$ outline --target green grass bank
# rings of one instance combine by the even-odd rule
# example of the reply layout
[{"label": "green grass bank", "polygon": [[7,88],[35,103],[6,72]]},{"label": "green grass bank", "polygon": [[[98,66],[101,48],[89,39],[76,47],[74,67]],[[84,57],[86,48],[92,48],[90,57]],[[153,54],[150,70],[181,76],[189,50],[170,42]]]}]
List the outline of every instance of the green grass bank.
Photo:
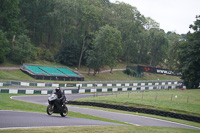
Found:
[{"label": "green grass bank", "polygon": [[130,106],[140,108],[146,108],[155,109],[172,112],[198,116],[200,117],[200,89],[196,89],[198,90],[183,90],[185,91],[177,90],[159,90],[149,91],[130,93],[122,94],[118,93],[114,93],[114,94],[109,96],[93,97],[89,97],[81,99],[76,100],[78,101],[82,101],[95,102],[111,104],[118,105]]},{"label": "green grass bank", "polygon": [[148,127],[126,126],[88,126],[76,127],[72,126],[74,127],[61,127],[43,128],[39,128],[21,129],[16,129],[4,130],[0,130],[0,133],[37,133],[41,132],[45,133],[49,132],[47,133],[104,133],[102,132],[111,133],[149,133],[199,133],[199,130],[188,129],[180,128],[176,128],[158,127]]}]

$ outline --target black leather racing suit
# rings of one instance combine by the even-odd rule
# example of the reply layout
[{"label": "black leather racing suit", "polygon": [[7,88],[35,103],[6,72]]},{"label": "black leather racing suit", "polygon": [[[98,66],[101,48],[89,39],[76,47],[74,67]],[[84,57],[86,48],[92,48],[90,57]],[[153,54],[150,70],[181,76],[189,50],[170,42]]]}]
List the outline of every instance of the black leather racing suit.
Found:
[{"label": "black leather racing suit", "polygon": [[60,90],[57,92],[54,93],[59,97],[57,99],[58,101],[61,105],[65,103],[66,99],[64,92],[63,90],[63,92]]}]

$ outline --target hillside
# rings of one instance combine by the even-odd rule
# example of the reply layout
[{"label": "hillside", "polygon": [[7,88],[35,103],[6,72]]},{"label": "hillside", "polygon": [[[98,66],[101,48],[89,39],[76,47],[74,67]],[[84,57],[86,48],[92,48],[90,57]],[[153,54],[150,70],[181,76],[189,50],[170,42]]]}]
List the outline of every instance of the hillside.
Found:
[{"label": "hillside", "polygon": [[[131,77],[123,73],[123,71],[115,71],[111,74],[108,70],[108,72],[103,72],[103,71],[101,72],[95,76],[94,77],[92,73],[89,75],[88,76],[86,72],[82,73],[84,72],[80,73],[83,74],[85,78],[85,81],[126,81],[143,80],[176,80],[180,80],[180,78],[175,76],[162,75],[160,74],[144,73],[144,76],[141,78]],[[32,81],[49,82],[49,80],[43,81],[45,80],[37,80],[33,78],[21,71],[22,70],[16,69],[18,70],[0,70],[0,79],[7,80],[15,80]],[[58,81],[61,82],[65,82],[63,81]],[[70,82],[72,81],[67,81]]]}]

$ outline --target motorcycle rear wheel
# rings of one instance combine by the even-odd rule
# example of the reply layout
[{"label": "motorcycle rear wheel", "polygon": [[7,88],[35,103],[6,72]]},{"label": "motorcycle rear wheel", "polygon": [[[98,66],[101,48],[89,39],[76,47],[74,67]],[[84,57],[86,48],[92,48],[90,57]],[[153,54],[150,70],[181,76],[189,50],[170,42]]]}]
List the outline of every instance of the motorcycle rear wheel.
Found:
[{"label": "motorcycle rear wheel", "polygon": [[48,115],[52,115],[53,113],[53,109],[51,105],[48,105],[47,108],[47,113]]},{"label": "motorcycle rear wheel", "polygon": [[67,116],[68,112],[68,110],[67,106],[63,106],[63,111],[59,114],[63,117]]}]

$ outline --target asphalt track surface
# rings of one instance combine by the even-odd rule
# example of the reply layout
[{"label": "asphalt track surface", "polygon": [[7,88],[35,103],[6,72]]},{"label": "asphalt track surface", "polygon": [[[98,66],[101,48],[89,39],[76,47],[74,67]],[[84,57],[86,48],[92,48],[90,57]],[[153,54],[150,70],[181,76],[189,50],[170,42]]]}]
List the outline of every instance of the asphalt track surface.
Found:
[{"label": "asphalt track surface", "polygon": [[[10,119],[15,118],[16,122],[18,121],[19,125],[24,119],[26,122],[22,123],[28,125],[25,127],[30,127],[43,126],[41,127],[48,126],[64,126],[93,125],[116,125],[118,124],[100,122],[95,124],[94,121],[91,125],[90,120],[88,120],[78,118],[69,117],[63,118],[57,115],[48,116],[48,115],[36,113],[33,113],[33,118],[27,111],[28,114],[24,113],[8,111],[0,111],[0,120],[2,120],[8,121],[3,123],[3,124],[6,123],[7,125],[6,127],[2,125],[1,121],[0,124],[0,128],[4,128],[8,127],[10,123],[11,127],[16,127],[15,123],[13,122],[9,123],[9,118]],[[173,127],[188,128],[193,129],[200,129],[200,128],[195,127],[191,126],[163,120],[152,118],[135,115],[129,114],[117,113],[99,110],[76,107],[68,106],[69,111],[72,111],[81,113],[100,117],[115,120],[124,122],[132,124],[138,126],[152,126]],[[33,95],[35,96],[16,96],[11,98],[14,99],[43,105],[47,105],[47,101],[48,95],[44,96],[40,95],[41,96],[37,96]],[[78,98],[91,96],[93,95],[87,94],[74,94],[70,95],[67,95],[67,98],[70,100]],[[17,115],[13,116],[12,115],[15,114],[21,114],[21,116],[17,118]],[[37,124],[37,121],[41,121],[41,123],[37,125],[38,124],[34,125],[35,121]],[[13,117],[9,117],[9,113],[11,116]],[[46,121],[48,121],[46,125],[45,126]],[[78,121],[79,123],[75,122]],[[57,124],[55,123],[58,122]]]},{"label": "asphalt track surface", "polygon": [[26,112],[18,111],[0,111],[0,129],[3,128],[15,128],[34,127],[53,127],[72,126],[87,126],[106,125],[120,125],[118,124],[112,123],[94,120],[85,119],[72,117],[62,117],[58,115],[56,115],[48,116],[47,114],[39,113]]}]

